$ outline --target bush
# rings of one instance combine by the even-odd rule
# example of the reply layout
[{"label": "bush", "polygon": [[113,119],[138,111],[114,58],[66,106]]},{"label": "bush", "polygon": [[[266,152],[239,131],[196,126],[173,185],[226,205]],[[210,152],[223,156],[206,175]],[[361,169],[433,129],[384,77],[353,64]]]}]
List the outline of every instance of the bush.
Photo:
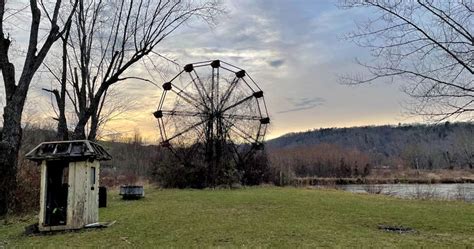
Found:
[{"label": "bush", "polygon": [[11,211],[15,214],[20,214],[38,210],[39,206],[41,171],[41,167],[35,163],[25,159],[23,156],[40,143],[46,141],[51,141],[55,140],[55,132],[46,126],[31,126],[27,125],[23,130],[22,142],[19,154],[18,162],[18,167],[16,179],[17,183],[14,191],[14,195],[12,209]]},{"label": "bush", "polygon": [[264,183],[270,182],[271,173],[268,159],[265,151],[258,151],[248,159],[240,167],[242,174],[242,176],[240,181],[242,185],[258,185]]},{"label": "bush", "polygon": [[17,186],[15,191],[13,209],[14,213],[26,213],[37,210],[39,208],[40,188],[41,170],[39,166],[34,163],[22,160],[18,168],[17,177]]},{"label": "bush", "polygon": [[205,188],[205,170],[200,161],[202,160],[196,160],[184,162],[178,159],[168,150],[160,148],[150,173],[152,180],[161,186],[167,188],[184,188],[188,187],[197,188]]},{"label": "bush", "polygon": [[[161,149],[155,161],[155,164],[151,172],[152,180],[161,186],[167,188],[200,188],[222,186],[231,186],[236,183],[244,185],[256,185],[269,181],[271,175],[266,154],[263,152],[253,154],[244,161],[237,163],[229,156],[223,158],[216,168],[204,161],[203,153],[181,153],[178,155],[191,154],[190,158],[178,158],[168,150]],[[180,153],[187,149],[180,149]]]}]

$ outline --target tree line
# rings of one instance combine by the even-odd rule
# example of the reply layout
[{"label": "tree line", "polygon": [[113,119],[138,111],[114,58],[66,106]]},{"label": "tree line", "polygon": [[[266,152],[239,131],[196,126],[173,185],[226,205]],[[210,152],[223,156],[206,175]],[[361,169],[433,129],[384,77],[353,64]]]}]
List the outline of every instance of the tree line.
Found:
[{"label": "tree line", "polygon": [[[474,124],[470,123],[454,123],[446,122],[442,124],[430,125],[415,124],[411,125],[385,126],[373,126],[349,128],[332,128],[312,130],[305,132],[288,134],[268,142],[268,147],[276,151],[284,151],[288,153],[299,150],[304,151],[314,150],[312,157],[323,151],[329,152],[341,150],[356,151],[364,155],[370,165],[378,167],[382,166],[394,169],[400,168],[423,169],[431,170],[438,169],[474,169]],[[303,147],[310,147],[308,150]]]}]

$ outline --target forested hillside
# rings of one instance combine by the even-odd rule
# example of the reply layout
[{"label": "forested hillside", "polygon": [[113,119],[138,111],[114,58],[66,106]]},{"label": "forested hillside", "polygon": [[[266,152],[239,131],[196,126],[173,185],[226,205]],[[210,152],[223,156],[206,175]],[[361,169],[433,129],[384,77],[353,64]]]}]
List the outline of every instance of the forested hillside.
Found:
[{"label": "forested hillside", "polygon": [[334,148],[365,154],[372,166],[393,168],[398,167],[408,167],[416,169],[426,169],[453,168],[472,169],[474,162],[474,123],[451,123],[447,122],[439,125],[424,125],[372,126],[348,128],[334,128],[318,129],[305,132],[293,133],[268,141],[268,147],[270,151],[307,150],[315,146],[323,150],[329,150],[328,146]]}]

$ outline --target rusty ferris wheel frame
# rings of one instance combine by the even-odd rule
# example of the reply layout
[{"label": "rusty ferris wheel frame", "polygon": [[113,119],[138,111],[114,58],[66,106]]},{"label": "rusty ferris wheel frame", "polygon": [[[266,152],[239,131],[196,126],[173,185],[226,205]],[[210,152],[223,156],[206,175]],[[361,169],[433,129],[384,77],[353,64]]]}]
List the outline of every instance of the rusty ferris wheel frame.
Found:
[{"label": "rusty ferris wheel frame", "polygon": [[[193,150],[197,148],[196,144],[201,145],[205,160],[208,164],[215,167],[225,160],[225,155],[230,153],[235,160],[241,163],[257,151],[264,148],[264,140],[270,120],[263,92],[262,90],[245,70],[220,60],[214,60],[188,64],[174,77],[170,81],[163,84],[163,91],[157,109],[153,114],[157,120],[161,139],[160,146],[169,148],[178,159],[188,160],[178,155],[175,140],[191,132],[197,132],[190,146]],[[181,126],[171,132],[164,119],[177,117],[183,119],[195,119],[191,124]],[[171,94],[175,96],[175,103],[168,108],[165,104]],[[179,110],[178,106],[184,104],[186,108]],[[186,82],[180,86],[176,81]],[[191,155],[197,152],[190,150]],[[182,123],[180,120],[173,123]]]}]

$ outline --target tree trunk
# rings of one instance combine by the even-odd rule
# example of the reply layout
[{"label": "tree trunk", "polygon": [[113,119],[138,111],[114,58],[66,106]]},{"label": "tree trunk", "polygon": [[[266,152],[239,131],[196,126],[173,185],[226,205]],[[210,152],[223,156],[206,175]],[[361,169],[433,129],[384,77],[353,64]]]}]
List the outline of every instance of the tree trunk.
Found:
[{"label": "tree trunk", "polygon": [[57,99],[58,111],[59,111],[57,131],[57,135],[58,139],[64,140],[68,140],[69,135],[68,132],[67,122],[65,112],[66,91],[67,79],[67,64],[68,60],[67,49],[67,41],[69,37],[70,27],[68,25],[65,35],[64,39],[62,41],[62,48],[63,52],[62,59],[62,69],[61,82],[61,86],[59,94],[59,99]]},{"label": "tree trunk", "polygon": [[58,119],[57,134],[57,138],[60,140],[68,140],[69,138],[66,118],[63,112],[62,114],[60,110],[60,115]]},{"label": "tree trunk", "polygon": [[73,139],[78,140],[86,139],[85,128],[88,119],[86,118],[81,118],[78,123],[77,123],[73,133],[72,136]]},{"label": "tree trunk", "polygon": [[[103,94],[107,89],[110,84],[102,84],[98,90],[94,97],[90,103],[89,107],[85,108],[85,106],[79,106],[80,111],[79,120],[75,127],[73,135],[73,139],[85,139],[94,140],[97,133],[99,117],[98,110],[100,103],[101,98]],[[86,136],[85,128],[90,119],[91,121],[91,127],[90,131],[89,136]]]},{"label": "tree trunk", "polygon": [[89,133],[88,138],[88,139],[93,141],[96,140],[97,133],[99,120],[98,114],[96,114],[91,116],[91,124]]},{"label": "tree trunk", "polygon": [[9,102],[4,109],[4,121],[2,133],[2,139],[0,143],[0,216],[6,215],[9,209],[11,209],[14,202],[14,192],[17,186],[16,180],[18,156],[22,134],[21,125],[21,115],[24,103],[21,99],[16,98]]}]

